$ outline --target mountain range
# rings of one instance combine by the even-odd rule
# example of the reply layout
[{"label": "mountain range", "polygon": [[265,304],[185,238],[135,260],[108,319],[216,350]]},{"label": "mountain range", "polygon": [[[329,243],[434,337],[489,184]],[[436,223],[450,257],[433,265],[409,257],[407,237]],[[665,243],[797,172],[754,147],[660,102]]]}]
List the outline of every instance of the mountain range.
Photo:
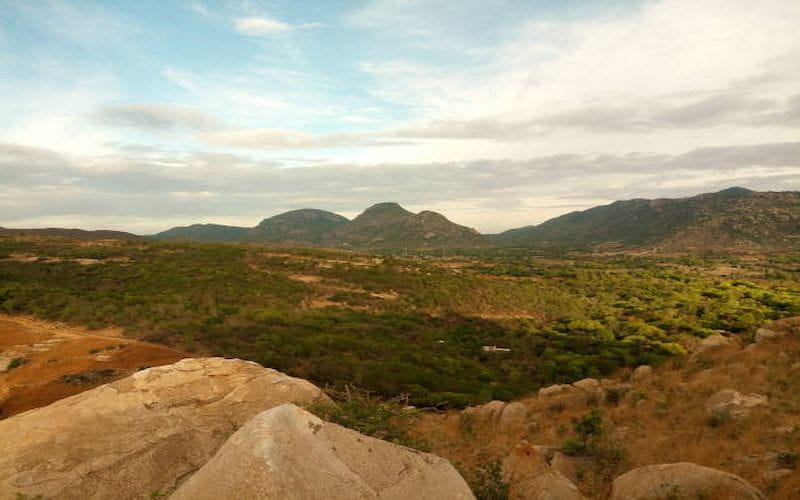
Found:
[{"label": "mountain range", "polygon": [[669,252],[695,252],[710,251],[731,253],[761,251],[783,251],[800,249],[800,192],[755,192],[738,186],[717,192],[676,199],[636,199],[617,202],[560,216],[538,225],[514,229],[489,237],[495,244],[510,246],[557,246],[583,250],[618,250],[641,249]]},{"label": "mountain range", "polygon": [[[441,214],[431,211],[411,212],[392,202],[374,204],[352,220],[329,211],[309,208],[289,211],[265,219],[253,228],[210,224],[199,224],[172,228],[151,236],[156,239],[207,242],[285,242],[294,244],[359,249],[412,249],[477,248],[492,246],[528,247],[586,251],[650,251],[672,253],[720,252],[725,253],[800,251],[800,191],[758,192],[739,187],[733,187],[717,192],[676,199],[631,199],[566,214],[541,223],[484,236],[473,229],[454,223]],[[86,239],[136,239],[140,236],[116,231],[85,231],[74,229],[0,229],[0,234],[30,234]]]},{"label": "mountain range", "polygon": [[374,204],[352,220],[331,212],[315,209],[302,209],[290,211],[265,219],[253,228],[204,224],[173,228],[152,236],[157,239],[215,242],[283,242],[360,249],[412,248],[417,249],[488,247],[489,242],[475,230],[454,223],[436,212],[424,211],[415,214],[392,202]]}]

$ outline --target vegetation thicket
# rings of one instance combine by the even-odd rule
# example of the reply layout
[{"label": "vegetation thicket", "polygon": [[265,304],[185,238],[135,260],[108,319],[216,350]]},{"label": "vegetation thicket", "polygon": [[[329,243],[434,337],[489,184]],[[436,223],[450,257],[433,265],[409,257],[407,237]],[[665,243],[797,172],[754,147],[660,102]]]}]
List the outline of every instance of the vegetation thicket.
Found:
[{"label": "vegetation thicket", "polygon": [[525,395],[541,386],[606,375],[620,367],[657,363],[667,357],[686,353],[682,342],[721,330],[748,339],[766,321],[800,314],[800,258],[789,256],[745,260],[623,257],[542,257],[525,250],[497,249],[475,250],[457,257],[377,255],[318,249],[293,249],[248,245],[145,242],[74,242],[57,238],[15,237],[0,238],[0,311],[98,327],[123,326],[129,335],[201,353],[244,358],[331,387],[360,386],[384,397],[405,394],[412,405],[456,407]]}]

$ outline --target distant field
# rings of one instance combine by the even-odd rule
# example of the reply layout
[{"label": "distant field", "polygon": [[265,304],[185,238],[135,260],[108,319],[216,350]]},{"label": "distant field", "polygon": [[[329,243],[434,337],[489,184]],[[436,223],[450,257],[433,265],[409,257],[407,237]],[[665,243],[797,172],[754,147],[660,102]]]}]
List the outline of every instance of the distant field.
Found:
[{"label": "distant field", "polygon": [[[239,245],[142,242],[94,242],[12,236],[0,238],[0,312],[22,314],[94,327],[120,326],[126,335],[201,353],[241,357],[323,384],[354,384],[390,397],[404,393],[417,405],[458,406],[524,395],[543,385],[605,375],[622,366],[635,366],[685,352],[680,342],[721,329],[749,338],[767,320],[800,314],[800,257],[688,259],[684,258],[537,256],[530,251],[500,250],[474,251],[467,255],[385,256],[313,249],[294,249]],[[510,349],[492,352],[491,346]]]}]

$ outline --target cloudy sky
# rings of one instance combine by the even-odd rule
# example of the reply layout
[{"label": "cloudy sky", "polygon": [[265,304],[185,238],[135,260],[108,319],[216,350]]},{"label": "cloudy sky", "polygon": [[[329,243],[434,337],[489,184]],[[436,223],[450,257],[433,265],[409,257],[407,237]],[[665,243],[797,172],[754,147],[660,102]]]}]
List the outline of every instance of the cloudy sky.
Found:
[{"label": "cloudy sky", "polygon": [[487,233],[530,224],[570,211],[625,198],[686,196],[738,185],[760,190],[800,190],[800,3],[796,0],[235,0],[52,0],[0,0],[0,225],[8,227],[58,226],[119,229],[147,233],[199,221],[253,226],[263,217],[294,208],[315,207],[353,216],[372,203],[395,200],[412,210],[432,209]]}]

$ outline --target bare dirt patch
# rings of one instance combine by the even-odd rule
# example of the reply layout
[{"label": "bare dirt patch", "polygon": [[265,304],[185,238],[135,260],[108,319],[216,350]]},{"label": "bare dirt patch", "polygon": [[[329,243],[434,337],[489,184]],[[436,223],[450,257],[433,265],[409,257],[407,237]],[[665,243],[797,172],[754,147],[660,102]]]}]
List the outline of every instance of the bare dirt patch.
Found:
[{"label": "bare dirt patch", "polygon": [[[63,398],[129,375],[137,370],[149,367],[171,364],[190,355],[162,346],[125,339],[120,336],[120,329],[115,328],[96,331],[23,317],[0,316],[0,418],[5,418],[26,410],[46,405]],[[6,369],[13,358],[22,361],[16,361],[17,366],[10,370]]]},{"label": "bare dirt patch", "polygon": [[299,281],[305,283],[316,283],[321,282],[323,278],[319,276],[313,275],[294,274],[290,274],[286,276],[292,280]]}]

